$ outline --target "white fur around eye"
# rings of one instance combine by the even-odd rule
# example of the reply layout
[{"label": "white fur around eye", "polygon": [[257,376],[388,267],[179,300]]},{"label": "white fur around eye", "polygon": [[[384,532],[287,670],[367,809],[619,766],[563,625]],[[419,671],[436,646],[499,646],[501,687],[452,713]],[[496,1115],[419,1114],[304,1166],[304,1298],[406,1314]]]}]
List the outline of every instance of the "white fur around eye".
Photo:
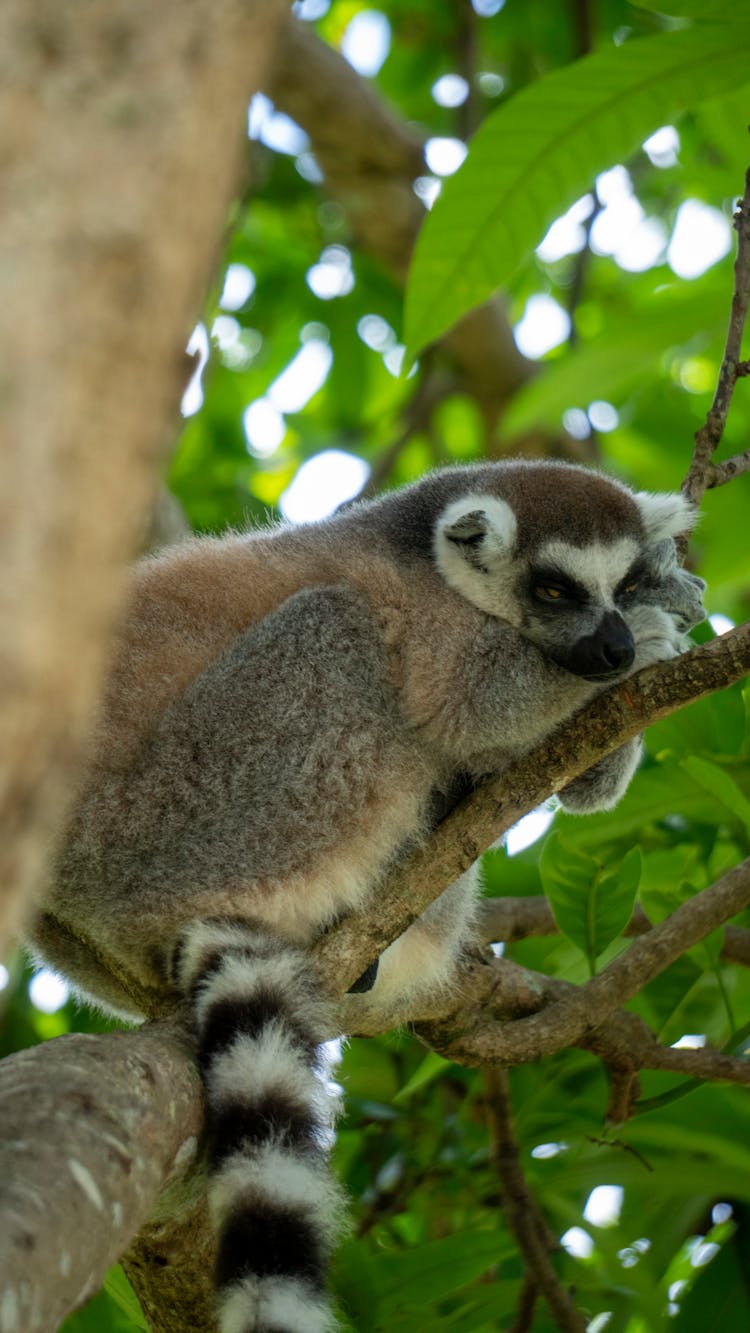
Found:
[{"label": "white fur around eye", "polygon": [[691,531],[695,523],[697,514],[695,509],[681,493],[652,493],[643,491],[636,493],[634,498],[641,514],[647,539],[651,542],[656,542]]}]

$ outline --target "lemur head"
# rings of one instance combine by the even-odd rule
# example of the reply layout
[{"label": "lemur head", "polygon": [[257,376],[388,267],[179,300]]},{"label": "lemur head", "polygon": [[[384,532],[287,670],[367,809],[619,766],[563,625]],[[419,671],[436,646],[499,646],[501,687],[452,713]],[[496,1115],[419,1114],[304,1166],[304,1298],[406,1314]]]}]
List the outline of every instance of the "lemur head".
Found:
[{"label": "lemur head", "polygon": [[[699,596],[705,584],[678,569],[674,536],[691,528],[696,515],[681,494],[635,493],[603,475],[571,465],[548,463],[512,463],[476,474],[483,484],[446,504],[437,518],[433,547],[438,568],[450,586],[482,610],[509,622],[563,669],[588,680],[615,679],[632,669],[640,645],[657,636],[672,641],[675,652],[681,633],[703,617]],[[674,608],[664,611],[664,588],[675,580]]]}]

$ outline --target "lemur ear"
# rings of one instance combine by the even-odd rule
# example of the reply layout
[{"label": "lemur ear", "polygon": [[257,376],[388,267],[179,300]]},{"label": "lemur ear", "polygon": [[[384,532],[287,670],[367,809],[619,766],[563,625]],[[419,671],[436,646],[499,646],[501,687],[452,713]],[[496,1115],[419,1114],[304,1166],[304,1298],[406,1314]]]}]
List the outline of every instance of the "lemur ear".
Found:
[{"label": "lemur ear", "polygon": [[486,574],[511,555],[515,543],[517,528],[515,515],[507,502],[492,496],[474,495],[461,498],[448,505],[438,520],[436,538],[438,558],[459,558],[472,568]]},{"label": "lemur ear", "polygon": [[634,498],[639,509],[648,541],[656,542],[691,531],[697,519],[697,510],[681,493],[661,493],[637,492]]}]

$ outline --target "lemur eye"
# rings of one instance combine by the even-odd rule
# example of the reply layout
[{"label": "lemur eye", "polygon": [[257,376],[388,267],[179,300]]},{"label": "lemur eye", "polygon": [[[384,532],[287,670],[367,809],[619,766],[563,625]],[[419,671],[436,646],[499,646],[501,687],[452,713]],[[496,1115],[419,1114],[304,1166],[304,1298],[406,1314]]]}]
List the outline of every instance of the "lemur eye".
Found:
[{"label": "lemur eye", "polygon": [[633,595],[638,590],[641,584],[641,580],[639,579],[633,581],[625,586],[623,590],[626,595]]},{"label": "lemur eye", "polygon": [[535,594],[544,600],[554,601],[559,600],[564,598],[565,594],[562,588],[552,584],[536,584],[534,590]]}]

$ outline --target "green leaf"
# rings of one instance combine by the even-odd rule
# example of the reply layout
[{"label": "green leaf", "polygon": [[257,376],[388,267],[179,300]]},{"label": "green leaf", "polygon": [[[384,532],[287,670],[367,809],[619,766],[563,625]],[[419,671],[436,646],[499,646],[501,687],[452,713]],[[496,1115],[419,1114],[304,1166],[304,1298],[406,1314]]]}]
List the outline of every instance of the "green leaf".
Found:
[{"label": "green leaf", "polygon": [[460,1233],[401,1252],[380,1255],[381,1305],[383,1317],[389,1311],[398,1310],[403,1301],[436,1301],[473,1281],[491,1267],[514,1252],[514,1247],[506,1234],[499,1232],[476,1231]]},{"label": "green leaf", "polygon": [[746,1281],[748,1254],[747,1244],[742,1245],[737,1238],[733,1238],[721,1247],[718,1254],[700,1269],[691,1290],[681,1304],[680,1311],[672,1325],[676,1333],[725,1333],[750,1327],[750,1296]]},{"label": "green leaf", "polygon": [[332,1268],[332,1280],[337,1299],[352,1322],[346,1326],[356,1328],[357,1333],[375,1333],[380,1324],[380,1285],[377,1266],[363,1244],[350,1240],[339,1247],[334,1256]]},{"label": "green leaf", "polygon": [[547,840],[540,861],[540,870],[543,886],[561,932],[584,952],[593,971],[596,958],[620,935],[631,916],[641,872],[640,848],[633,847],[614,869],[606,869],[600,862],[568,845],[556,833]]},{"label": "green leaf", "polygon": [[451,1063],[435,1052],[429,1051],[408,1080],[393,1098],[394,1104],[398,1105],[408,1101],[412,1094],[426,1086],[436,1078],[441,1076],[445,1070],[451,1067]]},{"label": "green leaf", "polygon": [[598,52],[552,73],[510,99],[482,124],[459,171],[446,182],[418,238],[407,291],[404,338],[411,356],[446,332],[462,315],[486,299],[507,280],[554,219],[589,188],[597,172],[631,154],[656,127],[673,121],[690,106],[748,81],[748,24],[723,27],[704,27],[664,33]]},{"label": "green leaf", "polygon": [[704,974],[705,969],[697,965],[691,958],[681,957],[645,986],[639,994],[637,1007],[651,1023],[661,1038],[667,1025],[680,1011],[684,1003]]},{"label": "green leaf", "polygon": [[738,13],[737,0],[630,0],[636,7],[671,16],[690,18],[697,21],[716,22],[735,21]]},{"label": "green leaf", "polygon": [[694,755],[685,757],[681,762],[683,768],[705,789],[715,796],[716,800],[735,816],[750,833],[750,802],[744,795],[735,781],[726,770],[706,759]]},{"label": "green leaf", "polygon": [[673,913],[678,907],[699,889],[705,886],[705,872],[699,863],[700,851],[696,844],[685,843],[666,849],[661,849],[650,852],[645,856],[640,886],[640,901],[652,924],[657,924]]},{"label": "green leaf", "polygon": [[137,1298],[121,1267],[117,1265],[108,1271],[102,1289],[80,1309],[66,1319],[59,1333],[149,1333],[149,1328]]},{"label": "green leaf", "polygon": [[132,1322],[134,1327],[147,1333],[149,1328],[137,1297],[121,1266],[116,1265],[107,1272],[104,1283],[104,1289],[121,1310]]}]

